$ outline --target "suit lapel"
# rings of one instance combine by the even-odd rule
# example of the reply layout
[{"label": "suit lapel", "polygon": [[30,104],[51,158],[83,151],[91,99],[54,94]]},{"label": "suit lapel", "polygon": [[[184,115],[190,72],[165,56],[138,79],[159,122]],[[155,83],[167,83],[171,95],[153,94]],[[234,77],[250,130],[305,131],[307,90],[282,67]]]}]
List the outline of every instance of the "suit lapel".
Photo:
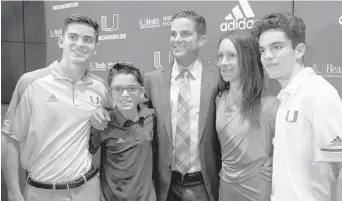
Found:
[{"label": "suit lapel", "polygon": [[161,105],[164,116],[164,121],[166,128],[167,133],[170,141],[172,140],[171,125],[171,113],[170,96],[171,76],[171,69],[172,65],[170,65],[169,68],[163,68],[162,74],[159,78],[158,83],[159,81],[159,89],[161,101]]},{"label": "suit lapel", "polygon": [[200,108],[199,117],[199,125],[198,129],[199,135],[199,141],[202,138],[206,120],[207,118],[208,110],[211,97],[213,89],[214,78],[215,78],[213,74],[214,66],[206,66],[203,62],[202,64],[203,68],[202,69],[201,88]]}]

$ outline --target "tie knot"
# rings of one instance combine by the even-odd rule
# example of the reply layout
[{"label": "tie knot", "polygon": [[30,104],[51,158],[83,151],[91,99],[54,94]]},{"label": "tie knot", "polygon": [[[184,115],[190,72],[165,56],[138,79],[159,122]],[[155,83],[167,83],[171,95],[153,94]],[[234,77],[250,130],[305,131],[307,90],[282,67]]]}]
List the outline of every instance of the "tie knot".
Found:
[{"label": "tie knot", "polygon": [[176,80],[185,78],[190,79],[188,78],[193,79],[193,77],[189,70],[187,69],[182,69],[176,78]]}]

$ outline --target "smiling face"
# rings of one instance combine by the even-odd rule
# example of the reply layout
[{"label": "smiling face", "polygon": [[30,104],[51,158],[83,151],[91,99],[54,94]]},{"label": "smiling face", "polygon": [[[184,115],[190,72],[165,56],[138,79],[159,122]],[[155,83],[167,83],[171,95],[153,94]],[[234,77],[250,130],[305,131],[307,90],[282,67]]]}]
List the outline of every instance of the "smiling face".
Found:
[{"label": "smiling face", "polygon": [[219,46],[218,53],[218,61],[217,63],[220,68],[220,70],[222,77],[225,82],[231,82],[237,80],[239,77],[240,70],[239,67],[237,53],[236,47],[230,39],[223,39],[220,44]]},{"label": "smiling face", "polygon": [[170,46],[173,56],[179,60],[193,58],[197,58],[200,47],[203,45],[204,36],[199,36],[196,30],[196,24],[193,20],[186,18],[177,18],[172,21],[171,26]]},{"label": "smiling face", "polygon": [[94,53],[96,48],[96,33],[94,28],[88,25],[79,23],[72,23],[67,26],[63,36],[59,42],[59,46],[63,49],[62,58],[63,59],[71,63],[78,64],[87,62]]},{"label": "smiling face", "polygon": [[131,74],[126,74],[120,73],[116,75],[113,78],[111,85],[111,93],[114,103],[114,104],[119,110],[124,111],[134,109],[136,109],[138,104],[141,102],[141,99],[144,93],[144,91],[142,87],[137,80],[135,76]]},{"label": "smiling face", "polygon": [[259,40],[260,49],[261,55],[261,61],[263,66],[270,78],[274,79],[283,80],[289,79],[296,65],[296,49],[293,48],[291,40],[285,35],[284,31],[277,29],[269,29],[261,34]]}]

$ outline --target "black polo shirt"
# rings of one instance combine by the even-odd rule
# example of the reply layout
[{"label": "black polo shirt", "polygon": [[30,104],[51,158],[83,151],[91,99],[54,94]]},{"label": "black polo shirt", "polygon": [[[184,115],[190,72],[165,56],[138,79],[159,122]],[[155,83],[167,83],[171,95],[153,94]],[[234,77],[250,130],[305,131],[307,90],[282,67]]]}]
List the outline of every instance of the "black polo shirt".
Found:
[{"label": "black polo shirt", "polygon": [[138,106],[139,112],[138,120],[135,122],[125,118],[117,108],[111,109],[106,109],[110,112],[111,120],[104,131],[99,131],[92,128],[89,146],[90,152],[95,153],[101,145],[102,146],[101,153],[100,175],[102,192],[107,201],[155,201],[156,197],[154,187],[152,180],[152,141],[153,137],[154,109],[142,108]]}]

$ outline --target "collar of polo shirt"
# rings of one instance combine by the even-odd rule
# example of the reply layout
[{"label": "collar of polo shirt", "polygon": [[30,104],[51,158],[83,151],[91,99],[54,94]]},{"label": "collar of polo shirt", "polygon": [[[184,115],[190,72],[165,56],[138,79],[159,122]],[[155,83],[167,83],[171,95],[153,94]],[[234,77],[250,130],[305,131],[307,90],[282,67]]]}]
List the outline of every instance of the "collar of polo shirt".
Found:
[{"label": "collar of polo shirt", "polygon": [[280,91],[279,95],[284,93],[284,92],[288,94],[294,94],[300,87],[303,82],[303,80],[307,78],[310,75],[315,73],[311,67],[307,67],[298,72],[293,78],[285,89],[281,90],[281,93]]},{"label": "collar of polo shirt", "polygon": [[[71,81],[70,79],[65,77],[62,72],[60,68],[60,65],[58,61],[57,60],[53,62],[50,67],[50,71],[52,75],[54,78],[55,79],[67,80]],[[90,75],[91,77],[89,70],[87,69],[84,77],[82,78],[82,82],[84,83],[88,83],[90,84],[94,82],[92,81],[94,80],[90,79]]]},{"label": "collar of polo shirt", "polygon": [[[113,108],[104,108],[109,112],[111,119],[111,120],[109,123],[113,125],[118,125],[122,127],[128,119],[115,107]],[[153,112],[151,109],[145,108],[139,105],[138,106],[138,118],[137,122],[139,123],[144,122],[145,119],[149,116],[153,114]]]}]

